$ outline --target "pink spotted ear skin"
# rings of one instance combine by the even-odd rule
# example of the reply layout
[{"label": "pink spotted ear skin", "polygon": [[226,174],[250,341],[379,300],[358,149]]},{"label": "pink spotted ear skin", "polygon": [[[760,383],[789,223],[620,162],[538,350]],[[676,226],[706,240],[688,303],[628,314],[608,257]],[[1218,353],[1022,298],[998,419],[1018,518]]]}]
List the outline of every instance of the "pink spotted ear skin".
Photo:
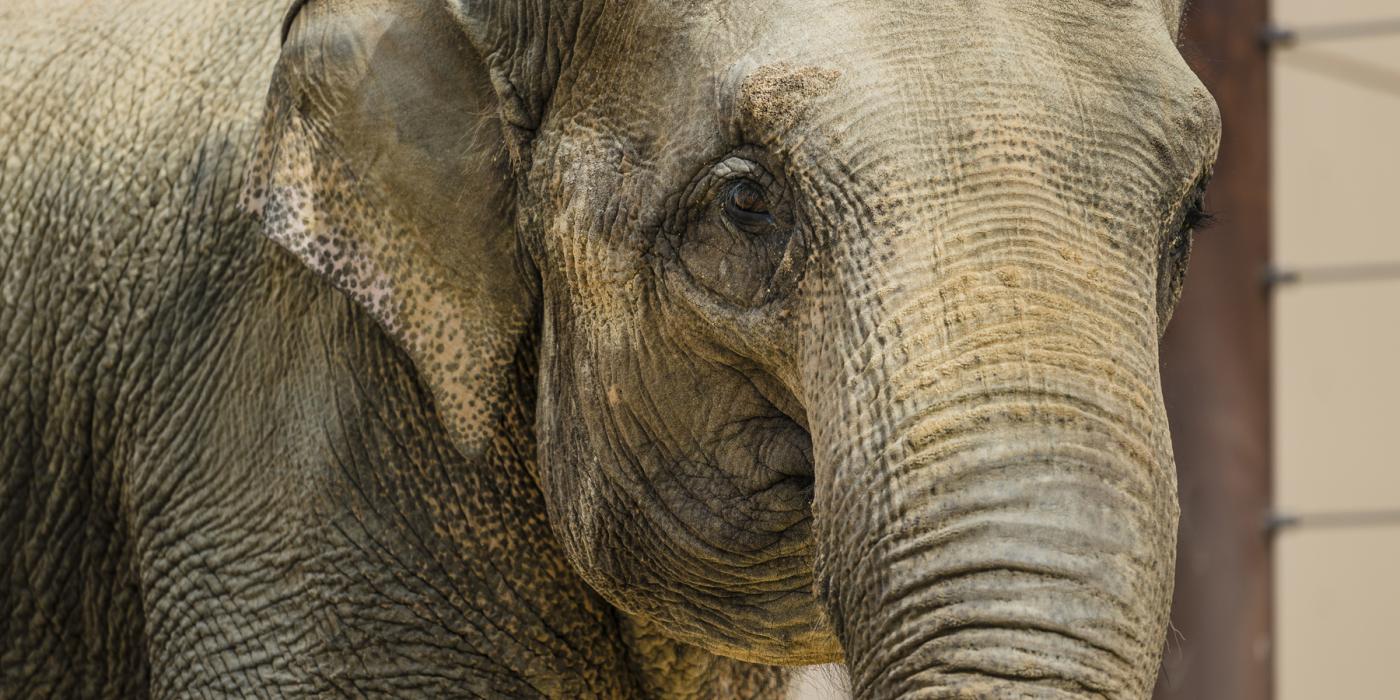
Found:
[{"label": "pink spotted ear skin", "polygon": [[[515,242],[511,228],[499,219],[501,192],[509,188],[491,159],[504,148],[487,144],[461,145],[460,133],[499,138],[488,95],[433,90],[408,78],[476,85],[461,74],[473,68],[460,58],[460,41],[446,13],[421,27],[386,22],[372,10],[343,9],[332,2],[307,4],[287,39],[273,81],[249,178],[240,198],[240,207],[261,219],[263,234],[365,309],[410,356],[432,390],[441,418],[464,454],[483,454],[488,448],[511,387],[509,377],[531,309],[515,264],[507,258]],[[410,200],[417,192],[450,191],[454,196]],[[444,161],[463,179],[443,184]],[[429,126],[444,119],[462,119],[461,125]]]},{"label": "pink spotted ear skin", "polygon": [[395,303],[393,291],[397,285],[382,266],[402,260],[409,235],[394,236],[375,208],[364,205],[366,193],[360,192],[346,164],[327,154],[318,159],[313,154],[330,150],[311,145],[315,136],[299,116],[283,113],[275,127],[264,133],[281,136],[275,144],[259,147],[259,163],[267,166],[244,192],[241,206],[262,219],[262,233],[363,306],[392,335],[402,332],[403,307]]}]

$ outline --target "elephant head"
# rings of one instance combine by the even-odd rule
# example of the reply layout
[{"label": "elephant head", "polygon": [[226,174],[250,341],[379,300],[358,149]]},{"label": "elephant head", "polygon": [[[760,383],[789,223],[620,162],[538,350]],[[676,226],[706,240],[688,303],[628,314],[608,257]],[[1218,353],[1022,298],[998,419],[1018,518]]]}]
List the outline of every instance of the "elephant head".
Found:
[{"label": "elephant head", "polygon": [[291,15],[246,199],[272,237],[368,309],[413,358],[460,450],[469,457],[502,448],[493,438],[503,417],[534,410],[534,477],[572,568],[616,607],[684,642],[744,660],[783,664],[846,661],[858,696],[1144,697],[1155,676],[1171,595],[1177,509],[1173,463],[1158,377],[1157,343],[1178,295],[1193,223],[1219,138],[1217,107],[1175,49],[1181,0],[752,2],[409,0],[310,0]]}]

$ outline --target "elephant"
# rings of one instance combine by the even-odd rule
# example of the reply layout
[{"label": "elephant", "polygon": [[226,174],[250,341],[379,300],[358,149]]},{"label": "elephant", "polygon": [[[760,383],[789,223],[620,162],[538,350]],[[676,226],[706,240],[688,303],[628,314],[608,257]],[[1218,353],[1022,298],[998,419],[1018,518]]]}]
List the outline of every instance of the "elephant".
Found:
[{"label": "elephant", "polygon": [[1182,0],[601,1],[593,0],[6,0],[0,7],[0,388],[0,553],[5,559],[0,697],[192,696],[783,697],[804,665],[843,664],[857,698],[1144,698],[1152,691],[1170,610],[1178,504],[1156,349],[1178,298],[1221,131],[1217,106],[1177,50]]}]

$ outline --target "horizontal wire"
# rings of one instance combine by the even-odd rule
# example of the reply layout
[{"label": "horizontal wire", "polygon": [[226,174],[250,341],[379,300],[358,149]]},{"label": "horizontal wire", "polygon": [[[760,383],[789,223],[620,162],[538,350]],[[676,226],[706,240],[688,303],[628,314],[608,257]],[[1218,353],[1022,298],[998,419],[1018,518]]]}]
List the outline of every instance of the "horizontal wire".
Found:
[{"label": "horizontal wire", "polygon": [[1400,34],[1400,18],[1382,18],[1366,21],[1327,24],[1297,27],[1269,26],[1262,33],[1261,38],[1266,46],[1286,48],[1305,42],[1327,41],[1374,37]]},{"label": "horizontal wire", "polygon": [[1400,262],[1382,262],[1357,264],[1291,268],[1285,267],[1272,267],[1265,273],[1265,283],[1270,286],[1280,286],[1311,283],[1337,283],[1394,280],[1400,280]]},{"label": "horizontal wire", "polygon": [[1385,510],[1342,511],[1307,513],[1290,513],[1282,512],[1271,515],[1268,522],[1268,528],[1271,533],[1286,529],[1309,528],[1342,528],[1400,526],[1400,509]]},{"label": "horizontal wire", "polygon": [[[1377,91],[1400,95],[1400,73],[1384,67],[1326,52],[1309,50],[1289,52],[1288,64]],[[1267,47],[1290,48],[1305,43],[1400,35],[1400,17],[1372,21],[1296,27],[1271,26],[1262,31],[1261,38]],[[1387,262],[1300,268],[1270,267],[1265,276],[1266,283],[1271,286],[1311,283],[1333,283],[1400,279],[1400,262]],[[1299,528],[1331,529],[1400,526],[1400,509],[1301,513],[1278,512],[1270,515],[1267,525],[1270,533]]]},{"label": "horizontal wire", "polygon": [[1313,48],[1307,48],[1290,52],[1281,58],[1281,64],[1304,70],[1363,88],[1400,97],[1400,72],[1384,66]]}]

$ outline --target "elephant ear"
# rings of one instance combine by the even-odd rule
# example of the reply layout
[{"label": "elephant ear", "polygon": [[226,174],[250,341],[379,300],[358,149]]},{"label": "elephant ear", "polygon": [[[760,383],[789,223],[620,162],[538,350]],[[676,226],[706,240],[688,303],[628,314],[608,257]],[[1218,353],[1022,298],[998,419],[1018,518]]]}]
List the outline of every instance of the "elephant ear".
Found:
[{"label": "elephant ear", "polygon": [[397,2],[343,0],[334,2],[312,0],[295,5],[274,74],[251,176],[242,196],[244,209],[261,216],[264,233],[370,312],[383,328],[407,351],[432,390],[442,418],[463,452],[482,454],[487,448],[513,382],[515,362],[532,324],[532,297],[511,220],[510,164],[499,116],[502,110],[487,67],[448,6],[426,0]]}]

